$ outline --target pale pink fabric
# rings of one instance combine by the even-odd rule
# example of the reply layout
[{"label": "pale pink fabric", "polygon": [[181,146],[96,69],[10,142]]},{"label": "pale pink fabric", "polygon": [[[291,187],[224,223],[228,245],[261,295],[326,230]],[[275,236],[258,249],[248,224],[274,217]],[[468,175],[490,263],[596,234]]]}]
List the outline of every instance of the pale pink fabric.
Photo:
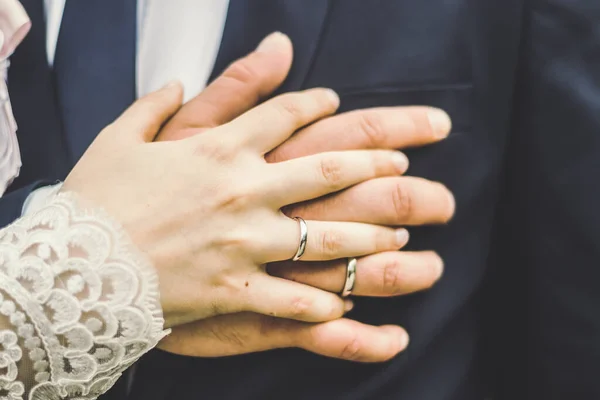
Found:
[{"label": "pale pink fabric", "polygon": [[4,59],[11,55],[14,50],[27,34],[30,28],[31,24],[27,14],[21,4],[18,0],[0,0],[0,42],[1,46],[0,51],[0,58]]},{"label": "pale pink fabric", "polygon": [[31,24],[26,12],[18,0],[0,0],[0,197],[9,185],[18,176],[21,165],[20,153],[16,133],[17,127],[13,115],[6,82],[9,63],[8,58],[30,30]]}]

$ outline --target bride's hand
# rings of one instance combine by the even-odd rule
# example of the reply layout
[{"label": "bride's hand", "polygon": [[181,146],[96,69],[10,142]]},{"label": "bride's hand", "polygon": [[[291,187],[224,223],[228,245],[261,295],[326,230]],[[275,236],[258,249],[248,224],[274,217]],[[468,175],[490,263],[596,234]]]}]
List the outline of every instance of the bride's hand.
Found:
[{"label": "bride's hand", "polygon": [[[305,285],[270,276],[265,271],[265,263],[293,258],[298,248],[300,237],[298,222],[283,215],[280,207],[325,195],[375,177],[399,175],[407,169],[408,161],[401,152],[382,150],[351,151],[324,153],[273,164],[265,163],[264,155],[284,141],[296,130],[334,112],[340,102],[334,92],[324,89],[316,89],[283,95],[268,101],[226,124],[189,138],[174,142],[151,143],[159,129],[181,106],[182,90],[180,85],[174,84],[138,101],[102,132],[67,178],[62,190],[75,192],[92,205],[101,207],[121,223],[138,247],[149,256],[158,273],[162,305],[168,327],[215,315],[244,311],[314,322],[334,319],[342,316],[347,306],[339,296]],[[359,223],[308,221],[308,240],[303,260],[325,260],[357,256],[402,248],[406,239],[405,230]]]}]

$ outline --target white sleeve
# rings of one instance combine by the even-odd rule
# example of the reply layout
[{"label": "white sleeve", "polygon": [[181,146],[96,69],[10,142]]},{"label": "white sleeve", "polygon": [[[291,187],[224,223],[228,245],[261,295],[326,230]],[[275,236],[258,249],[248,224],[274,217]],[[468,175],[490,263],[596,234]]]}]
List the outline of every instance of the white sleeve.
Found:
[{"label": "white sleeve", "polygon": [[52,400],[65,398],[94,399],[108,390],[124,371],[168,333],[164,328],[164,321],[159,299],[158,278],[150,262],[131,242],[123,230],[101,211],[82,210],[75,198],[68,194],[60,194],[55,196],[42,208],[23,217],[0,231],[0,397],[9,399]]},{"label": "white sleeve", "polygon": [[24,203],[22,209],[22,216],[29,215],[39,210],[48,204],[58,193],[62,186],[62,182],[57,184],[48,186],[43,186],[36,189],[29,194]]}]

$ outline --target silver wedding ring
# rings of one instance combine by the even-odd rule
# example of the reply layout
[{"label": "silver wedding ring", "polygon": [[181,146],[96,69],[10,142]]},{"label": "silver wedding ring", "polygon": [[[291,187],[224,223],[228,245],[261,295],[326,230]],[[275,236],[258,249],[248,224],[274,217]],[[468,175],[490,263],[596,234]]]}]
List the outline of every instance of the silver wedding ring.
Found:
[{"label": "silver wedding ring", "polygon": [[302,218],[298,217],[292,217],[299,223],[300,235],[300,239],[298,248],[296,253],[292,259],[294,261],[299,260],[303,255],[305,251],[307,242],[308,231],[306,222]]},{"label": "silver wedding ring", "polygon": [[341,297],[346,297],[351,294],[355,284],[356,279],[357,263],[357,258],[349,258],[347,263],[345,283],[344,282],[344,287],[341,293]]}]

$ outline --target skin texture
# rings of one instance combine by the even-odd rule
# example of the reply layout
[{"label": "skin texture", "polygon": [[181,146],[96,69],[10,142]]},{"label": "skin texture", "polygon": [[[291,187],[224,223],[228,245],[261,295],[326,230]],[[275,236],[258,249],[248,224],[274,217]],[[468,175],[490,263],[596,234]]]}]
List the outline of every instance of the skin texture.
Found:
[{"label": "skin texture", "polygon": [[[367,362],[385,361],[402,351],[408,343],[408,335],[402,328],[395,326],[374,327],[344,318],[322,323],[309,323],[251,313],[240,313],[214,317],[177,327],[160,345],[163,350],[184,355],[211,357],[240,354],[286,347],[296,347],[330,357]],[[324,118],[296,131],[294,135],[264,156],[270,164],[330,151],[369,149],[397,149],[431,144],[444,139],[451,130],[450,119],[443,111],[426,107],[392,107],[359,110]],[[442,184],[408,176],[390,176],[369,180],[330,195],[284,207],[285,214],[310,219],[333,221],[350,221],[394,226],[445,223],[453,216],[455,206],[453,196]],[[156,141],[177,140],[200,134],[213,127],[226,123],[257,104],[284,81],[292,62],[292,45],[286,36],[276,32],[263,41],[256,51],[235,62],[200,94],[182,107],[157,135]],[[352,295],[382,297],[402,295],[430,288],[442,276],[443,262],[433,251],[415,252],[383,251],[358,258],[356,285]],[[303,283],[335,293],[341,290],[345,280],[346,258],[321,262],[295,262],[285,261],[268,264],[268,272],[272,275]]]},{"label": "skin texture", "polygon": [[[120,222],[138,247],[150,256],[158,273],[161,292],[161,303],[168,327],[220,314],[247,311],[311,322],[325,321],[341,317],[346,307],[343,300],[330,292],[266,274],[264,265],[269,262],[290,259],[298,248],[298,223],[279,212],[285,205],[320,197],[370,179],[401,174],[407,167],[406,157],[395,150],[364,150],[322,153],[278,163],[267,163],[263,155],[278,145],[298,129],[335,111],[340,101],[331,90],[317,89],[281,95],[254,108],[228,123],[180,141],[156,143],[149,142],[166,119],[176,111],[181,102],[182,88],[177,83],[139,100],[114,123],[103,131],[65,181],[63,190],[79,193],[85,200],[100,206]],[[388,227],[363,223],[307,220],[309,236],[303,258],[309,261],[353,257],[401,248],[406,242],[404,231]]]}]

